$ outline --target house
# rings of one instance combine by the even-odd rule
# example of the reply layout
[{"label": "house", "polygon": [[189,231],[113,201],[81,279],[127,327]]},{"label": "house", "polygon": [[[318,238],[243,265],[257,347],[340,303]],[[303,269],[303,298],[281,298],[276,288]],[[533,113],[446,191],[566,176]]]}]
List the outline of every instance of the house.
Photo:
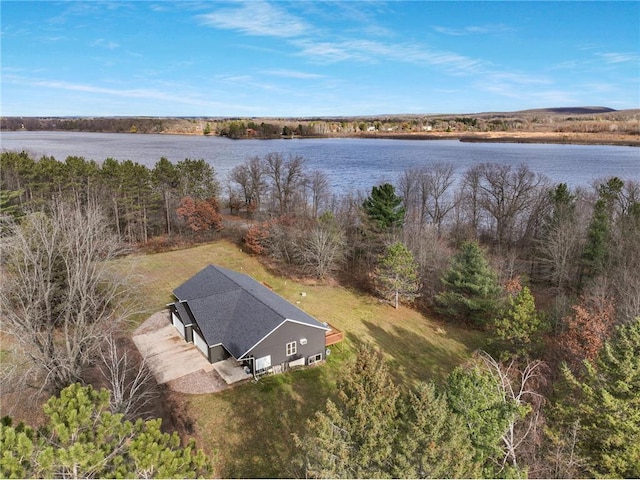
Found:
[{"label": "house", "polygon": [[232,357],[244,365],[255,375],[270,372],[278,373],[294,366],[310,365],[324,360],[327,335],[332,329],[307,314],[275,293],[269,288],[246,275],[216,266],[209,265],[173,291],[176,301],[169,305],[172,323],[187,342],[192,342],[212,364]]}]

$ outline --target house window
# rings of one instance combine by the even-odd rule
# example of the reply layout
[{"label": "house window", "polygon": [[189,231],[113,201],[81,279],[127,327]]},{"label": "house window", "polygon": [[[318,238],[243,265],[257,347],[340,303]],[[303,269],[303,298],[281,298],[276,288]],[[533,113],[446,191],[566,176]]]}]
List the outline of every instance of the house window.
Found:
[{"label": "house window", "polygon": [[297,352],[297,344],[295,341],[286,344],[286,355],[289,356],[295,355]]},{"label": "house window", "polygon": [[320,353],[318,354],[317,354],[308,358],[308,364],[311,365],[312,365],[322,360],[322,354]]}]

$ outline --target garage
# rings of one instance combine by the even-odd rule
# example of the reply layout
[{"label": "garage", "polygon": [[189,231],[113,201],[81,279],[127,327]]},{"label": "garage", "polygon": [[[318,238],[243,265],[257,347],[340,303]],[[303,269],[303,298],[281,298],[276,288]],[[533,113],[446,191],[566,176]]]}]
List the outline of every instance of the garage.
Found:
[{"label": "garage", "polygon": [[194,343],[207,359],[209,359],[209,347],[205,340],[204,339],[198,331],[194,329],[193,332]]},{"label": "garage", "polygon": [[172,321],[173,325],[178,331],[183,338],[186,338],[185,333],[185,327],[180,318],[173,312],[172,313]]}]

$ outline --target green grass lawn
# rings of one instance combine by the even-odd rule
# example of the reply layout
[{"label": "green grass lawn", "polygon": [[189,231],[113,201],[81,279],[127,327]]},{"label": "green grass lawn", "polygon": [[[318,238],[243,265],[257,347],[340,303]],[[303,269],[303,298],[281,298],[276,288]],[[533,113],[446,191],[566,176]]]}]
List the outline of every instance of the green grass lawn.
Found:
[{"label": "green grass lawn", "polygon": [[[185,403],[189,415],[194,420],[194,435],[202,447],[216,456],[216,475],[223,477],[291,477],[297,475],[290,465],[294,451],[292,432],[302,433],[306,419],[319,409],[334,392],[337,378],[346,359],[352,356],[356,344],[367,341],[375,344],[386,356],[392,373],[399,384],[409,387],[422,380],[441,379],[482,344],[484,336],[477,332],[438,324],[414,310],[403,307],[396,309],[369,296],[338,286],[304,284],[275,275],[262,265],[257,259],[242,252],[238,246],[226,241],[219,242],[188,249],[150,255],[132,256],[120,261],[121,267],[132,267],[137,276],[136,295],[141,310],[150,313],[160,310],[172,300],[172,290],[210,263],[245,273],[271,286],[274,291],[323,322],[328,322],[345,333],[345,341],[331,347],[332,353],[326,363],[317,367],[261,379],[258,383],[249,383],[215,394],[186,396]],[[133,324],[139,324],[147,315],[139,314]]]}]

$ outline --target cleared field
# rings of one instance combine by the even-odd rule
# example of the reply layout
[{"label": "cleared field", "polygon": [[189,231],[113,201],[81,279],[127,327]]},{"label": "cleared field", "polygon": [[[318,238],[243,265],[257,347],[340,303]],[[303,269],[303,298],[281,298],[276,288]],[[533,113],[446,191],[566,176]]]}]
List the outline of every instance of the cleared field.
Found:
[{"label": "cleared field", "polygon": [[[361,342],[372,342],[387,356],[394,377],[400,384],[409,387],[421,380],[440,379],[469,356],[483,341],[483,336],[477,332],[437,324],[416,311],[402,307],[397,310],[369,296],[342,287],[305,284],[273,274],[256,259],[242,252],[239,247],[226,240],[193,248],[151,255],[133,256],[120,260],[121,268],[132,268],[139,279],[136,287],[141,309],[149,313],[162,309],[170,300],[173,289],[210,263],[243,272],[272,287],[274,291],[320,320],[330,323],[345,333],[345,342],[333,346],[329,361],[318,367],[270,377],[216,394],[186,396],[180,402],[193,422],[193,434],[203,448],[217,457],[217,476],[255,478],[296,476],[291,460],[295,453],[291,433],[303,431],[305,420],[321,407],[333,393],[342,364],[352,355],[355,345]],[[135,324],[143,320],[146,315],[138,315]]]}]

